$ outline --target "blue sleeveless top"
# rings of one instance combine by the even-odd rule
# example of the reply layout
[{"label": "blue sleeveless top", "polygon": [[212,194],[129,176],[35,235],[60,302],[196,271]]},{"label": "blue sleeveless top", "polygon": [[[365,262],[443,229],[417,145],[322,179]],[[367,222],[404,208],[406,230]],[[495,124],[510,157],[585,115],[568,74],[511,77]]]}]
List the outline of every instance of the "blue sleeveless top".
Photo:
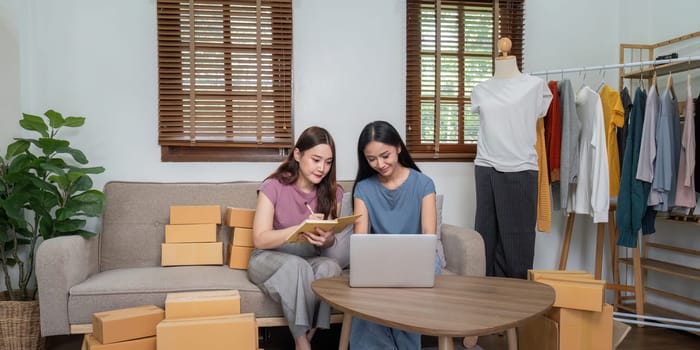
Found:
[{"label": "blue sleeveless top", "polygon": [[357,183],[355,190],[354,197],[361,199],[367,208],[369,219],[369,233],[414,234],[422,234],[421,223],[421,211],[422,201],[425,196],[436,192],[434,182],[426,175],[409,167],[410,172],[406,181],[394,190],[386,189],[379,181],[377,175],[365,179]]}]

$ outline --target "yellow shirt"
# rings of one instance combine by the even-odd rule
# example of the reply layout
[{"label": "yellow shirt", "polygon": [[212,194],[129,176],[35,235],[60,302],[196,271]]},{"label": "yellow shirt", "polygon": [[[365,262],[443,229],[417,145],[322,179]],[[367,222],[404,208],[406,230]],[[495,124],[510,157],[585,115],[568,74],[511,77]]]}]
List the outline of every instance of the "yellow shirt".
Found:
[{"label": "yellow shirt", "polygon": [[624,111],[619,92],[611,88],[606,84],[600,89],[599,93],[603,108],[605,132],[606,134],[606,142],[608,159],[610,196],[615,198],[618,194],[620,185],[620,169],[618,145],[617,141],[616,130],[624,126]]},{"label": "yellow shirt", "polygon": [[536,145],[536,149],[538,156],[538,190],[537,213],[537,230],[543,232],[549,232],[551,228],[552,217],[551,214],[551,195],[549,185],[548,168],[544,129],[544,118],[538,118],[536,126],[537,134]]}]

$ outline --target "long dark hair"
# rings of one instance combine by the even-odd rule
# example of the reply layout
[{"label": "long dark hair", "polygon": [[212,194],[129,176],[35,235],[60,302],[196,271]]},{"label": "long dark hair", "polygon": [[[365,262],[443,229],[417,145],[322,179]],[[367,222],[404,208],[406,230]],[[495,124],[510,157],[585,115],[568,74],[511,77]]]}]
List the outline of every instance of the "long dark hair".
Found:
[{"label": "long dark hair", "polygon": [[357,146],[358,165],[358,169],[353,188],[353,197],[357,183],[366,178],[373,176],[378,173],[369,164],[364,154],[364,150],[368,143],[375,141],[388,145],[399,147],[400,151],[398,155],[398,160],[400,164],[408,168],[412,168],[420,172],[420,170],[410,155],[405,144],[397,130],[389,123],[385,121],[375,121],[366,125],[360,134]]},{"label": "long dark hair", "polygon": [[336,179],[336,156],[334,140],[328,131],[321,127],[313,126],[304,130],[298,138],[294,147],[289,153],[286,160],[280,164],[278,168],[270,175],[266,178],[273,178],[286,185],[291,185],[298,179],[300,171],[299,164],[294,158],[294,149],[298,149],[302,155],[307,150],[321,144],[326,144],[330,146],[333,157],[330,171],[321,181],[317,186],[317,205],[316,212],[323,213],[325,218],[333,218],[337,217]]}]

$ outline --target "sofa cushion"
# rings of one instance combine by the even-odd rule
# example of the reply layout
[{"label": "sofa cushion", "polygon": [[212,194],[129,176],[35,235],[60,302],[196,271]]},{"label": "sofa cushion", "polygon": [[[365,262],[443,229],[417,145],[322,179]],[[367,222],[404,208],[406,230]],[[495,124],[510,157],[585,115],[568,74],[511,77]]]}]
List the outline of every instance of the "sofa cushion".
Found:
[{"label": "sofa cushion", "polygon": [[[223,212],[227,206],[247,208],[255,208],[257,200],[257,189],[259,184],[254,182],[244,183],[168,183],[108,182],[105,186],[104,191],[107,199],[102,222],[103,229],[99,236],[100,242],[100,271],[122,268],[147,267],[160,266],[161,256],[161,245],[164,241],[164,227],[169,221],[169,207],[173,205],[220,205]],[[219,224],[218,241],[224,242],[224,248],[230,239],[230,228]]]},{"label": "sofa cushion", "polygon": [[97,312],[148,304],[164,307],[165,297],[168,292],[235,289],[240,292],[242,313],[253,312],[258,317],[279,317],[283,316],[280,306],[264,294],[248,280],[246,271],[231,269],[226,266],[180,266],[176,267],[153,267],[110,270],[93,275],[83,282],[70,288],[68,306],[69,320],[70,324],[84,324],[91,323],[92,313]]}]

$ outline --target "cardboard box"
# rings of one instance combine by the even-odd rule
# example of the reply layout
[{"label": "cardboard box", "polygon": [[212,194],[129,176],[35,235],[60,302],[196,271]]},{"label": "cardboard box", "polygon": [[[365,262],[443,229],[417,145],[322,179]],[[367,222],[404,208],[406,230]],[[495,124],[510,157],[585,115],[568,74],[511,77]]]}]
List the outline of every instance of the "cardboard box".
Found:
[{"label": "cardboard box", "polygon": [[254,209],[227,207],[224,215],[225,219],[224,221],[226,225],[230,227],[253,228],[253,223],[254,219],[255,211]]},{"label": "cardboard box", "polygon": [[551,286],[555,291],[555,298],[553,307],[556,307],[601,312],[604,302],[605,281],[600,280],[584,279],[572,280],[549,278],[541,278],[536,281]]},{"label": "cardboard box", "polygon": [[613,346],[613,308],[610,304],[605,304],[600,312],[596,312],[563,308],[554,308],[547,313],[547,316],[558,323],[559,333],[559,349],[566,350],[611,350]]},{"label": "cardboard box", "polygon": [[165,243],[183,243],[206,242],[217,242],[217,224],[165,224]]},{"label": "cardboard box", "polygon": [[254,248],[250,247],[242,247],[233,245],[229,245],[229,267],[235,269],[241,269],[246,270],[248,265],[249,260]]},{"label": "cardboard box", "polygon": [[211,350],[228,350],[232,349],[247,350],[257,350],[258,342],[258,331],[255,316],[251,313],[236,315],[199,318],[177,319],[166,319],[157,326],[157,349],[178,350],[204,349]]},{"label": "cardboard box", "polygon": [[223,264],[223,242],[214,242],[212,243],[161,243],[162,250],[161,265],[164,266],[203,265],[219,265]]},{"label": "cardboard box", "polygon": [[232,230],[233,237],[232,241],[234,246],[247,247],[254,247],[253,236],[253,230],[250,228],[234,227]]},{"label": "cardboard box", "polygon": [[517,328],[518,350],[558,350],[559,336],[558,323],[544,316],[538,316]]},{"label": "cardboard box", "polygon": [[154,336],[132,340],[108,344],[101,344],[93,334],[86,334],[84,338],[82,350],[156,350],[156,337]]},{"label": "cardboard box", "polygon": [[108,344],[152,336],[156,335],[156,326],[160,321],[164,319],[164,310],[154,305],[146,305],[137,307],[120,309],[96,313],[93,314],[92,321],[93,330],[95,338],[102,344]]},{"label": "cardboard box", "polygon": [[165,302],[165,319],[171,319],[201,317],[222,316],[240,314],[240,296],[238,290],[223,290],[219,291],[205,291],[172,293],[168,293]]},{"label": "cardboard box", "polygon": [[205,205],[201,206],[170,206],[170,224],[221,224],[221,207],[218,205]]},{"label": "cardboard box", "polygon": [[594,279],[593,275],[585,271],[581,270],[541,270],[530,269],[528,272],[528,280],[536,280],[537,278],[548,277],[573,278],[581,278]]}]

